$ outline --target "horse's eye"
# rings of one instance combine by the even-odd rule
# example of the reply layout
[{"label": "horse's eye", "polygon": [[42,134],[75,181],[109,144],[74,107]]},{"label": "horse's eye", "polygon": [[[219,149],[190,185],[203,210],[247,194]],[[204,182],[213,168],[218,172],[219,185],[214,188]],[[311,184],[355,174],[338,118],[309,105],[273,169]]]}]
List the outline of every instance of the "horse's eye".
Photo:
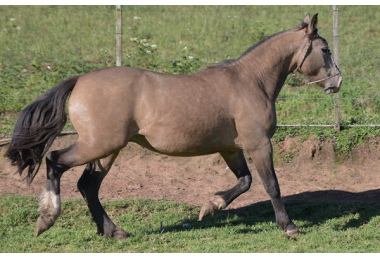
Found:
[{"label": "horse's eye", "polygon": [[329,52],[328,48],[322,48],[322,52],[324,53],[328,53]]}]

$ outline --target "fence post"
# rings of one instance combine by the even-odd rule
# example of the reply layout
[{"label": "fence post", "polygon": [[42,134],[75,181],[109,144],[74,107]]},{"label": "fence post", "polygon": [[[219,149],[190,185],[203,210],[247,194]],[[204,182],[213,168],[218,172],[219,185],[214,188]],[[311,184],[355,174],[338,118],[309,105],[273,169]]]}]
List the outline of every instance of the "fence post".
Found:
[{"label": "fence post", "polygon": [[[335,62],[339,67],[339,40],[338,19],[338,7],[337,5],[333,5],[333,42],[334,58]],[[338,133],[340,130],[340,104],[339,93],[335,93],[334,96],[334,107],[335,113],[334,124],[334,128]]]},{"label": "fence post", "polygon": [[116,14],[117,18],[116,23],[116,66],[122,66],[122,6],[120,5],[116,5]]}]

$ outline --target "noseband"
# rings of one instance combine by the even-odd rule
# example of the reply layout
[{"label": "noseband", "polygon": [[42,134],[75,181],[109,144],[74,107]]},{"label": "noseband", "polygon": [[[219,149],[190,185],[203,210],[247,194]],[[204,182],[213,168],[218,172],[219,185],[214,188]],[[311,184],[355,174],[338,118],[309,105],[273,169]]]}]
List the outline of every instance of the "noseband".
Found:
[{"label": "noseband", "polygon": [[330,50],[327,46],[327,48],[334,66],[336,73],[333,75],[319,80],[311,81],[308,79],[305,80],[297,76],[296,73],[298,70],[301,74],[302,73],[300,69],[302,65],[306,58],[308,52],[311,47],[312,40],[315,39],[321,39],[327,43],[327,42],[323,37],[319,36],[317,32],[312,33],[314,34],[309,34],[306,32],[306,28],[304,28],[304,32],[308,35],[309,39],[310,39],[306,47],[306,50],[302,57],[302,59],[298,66],[293,72],[293,76],[304,84],[309,85],[321,82],[339,75],[341,75],[341,73],[337,65],[334,60]]}]

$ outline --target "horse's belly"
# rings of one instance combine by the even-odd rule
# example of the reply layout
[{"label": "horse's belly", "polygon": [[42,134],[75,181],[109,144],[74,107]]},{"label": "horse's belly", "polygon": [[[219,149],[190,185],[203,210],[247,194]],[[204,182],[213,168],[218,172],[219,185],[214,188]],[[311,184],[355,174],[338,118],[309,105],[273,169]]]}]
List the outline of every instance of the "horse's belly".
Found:
[{"label": "horse's belly", "polygon": [[208,131],[194,128],[195,129],[183,129],[182,131],[178,131],[174,128],[168,129],[162,129],[156,128],[155,131],[149,132],[140,131],[140,134],[132,138],[131,141],[138,143],[142,146],[154,151],[165,154],[177,156],[192,156],[208,154],[229,150],[233,150],[242,149],[236,144],[235,140],[237,137],[236,131],[224,128],[213,129]]}]

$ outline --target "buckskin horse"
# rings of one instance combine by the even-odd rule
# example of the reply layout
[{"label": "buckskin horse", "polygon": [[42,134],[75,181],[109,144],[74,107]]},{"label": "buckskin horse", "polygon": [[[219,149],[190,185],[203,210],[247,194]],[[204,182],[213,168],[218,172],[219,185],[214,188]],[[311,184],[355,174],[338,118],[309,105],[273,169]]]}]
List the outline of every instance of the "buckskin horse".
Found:
[{"label": "buckskin horse", "polygon": [[[101,69],[67,79],[43,94],[20,113],[6,155],[17,168],[20,175],[27,168],[26,180],[30,184],[40,168],[42,160],[46,154],[47,177],[46,188],[40,196],[36,234],[37,236],[52,227],[61,212],[60,191],[60,179],[63,173],[72,167],[87,164],[77,185],[88,206],[97,227],[98,233],[108,237],[123,239],[130,235],[116,226],[108,216],[99,201],[98,194],[101,183],[121,149],[129,142],[134,142],[148,149],[164,154],[175,156],[194,156],[219,153],[237,178],[237,184],[231,189],[215,193],[201,208],[199,219],[226,208],[232,201],[250,188],[252,178],[244,157],[243,150],[251,157],[264,186],[271,199],[278,227],[291,236],[299,231],[288,215],[281,198],[279,186],[273,166],[273,153],[271,140],[276,128],[275,102],[288,75],[292,74],[306,84],[318,83],[328,93],[337,93],[342,83],[342,76],[331,55],[327,42],[317,32],[317,13],[310,19],[309,13],[295,28],[274,34],[255,44],[236,60],[229,60],[189,75],[169,75],[131,67],[115,67]],[[54,140],[64,127],[66,121],[65,104],[69,94],[68,111],[72,123],[78,134],[77,142],[67,148],[47,153]],[[303,74],[302,78],[295,73]]]}]

